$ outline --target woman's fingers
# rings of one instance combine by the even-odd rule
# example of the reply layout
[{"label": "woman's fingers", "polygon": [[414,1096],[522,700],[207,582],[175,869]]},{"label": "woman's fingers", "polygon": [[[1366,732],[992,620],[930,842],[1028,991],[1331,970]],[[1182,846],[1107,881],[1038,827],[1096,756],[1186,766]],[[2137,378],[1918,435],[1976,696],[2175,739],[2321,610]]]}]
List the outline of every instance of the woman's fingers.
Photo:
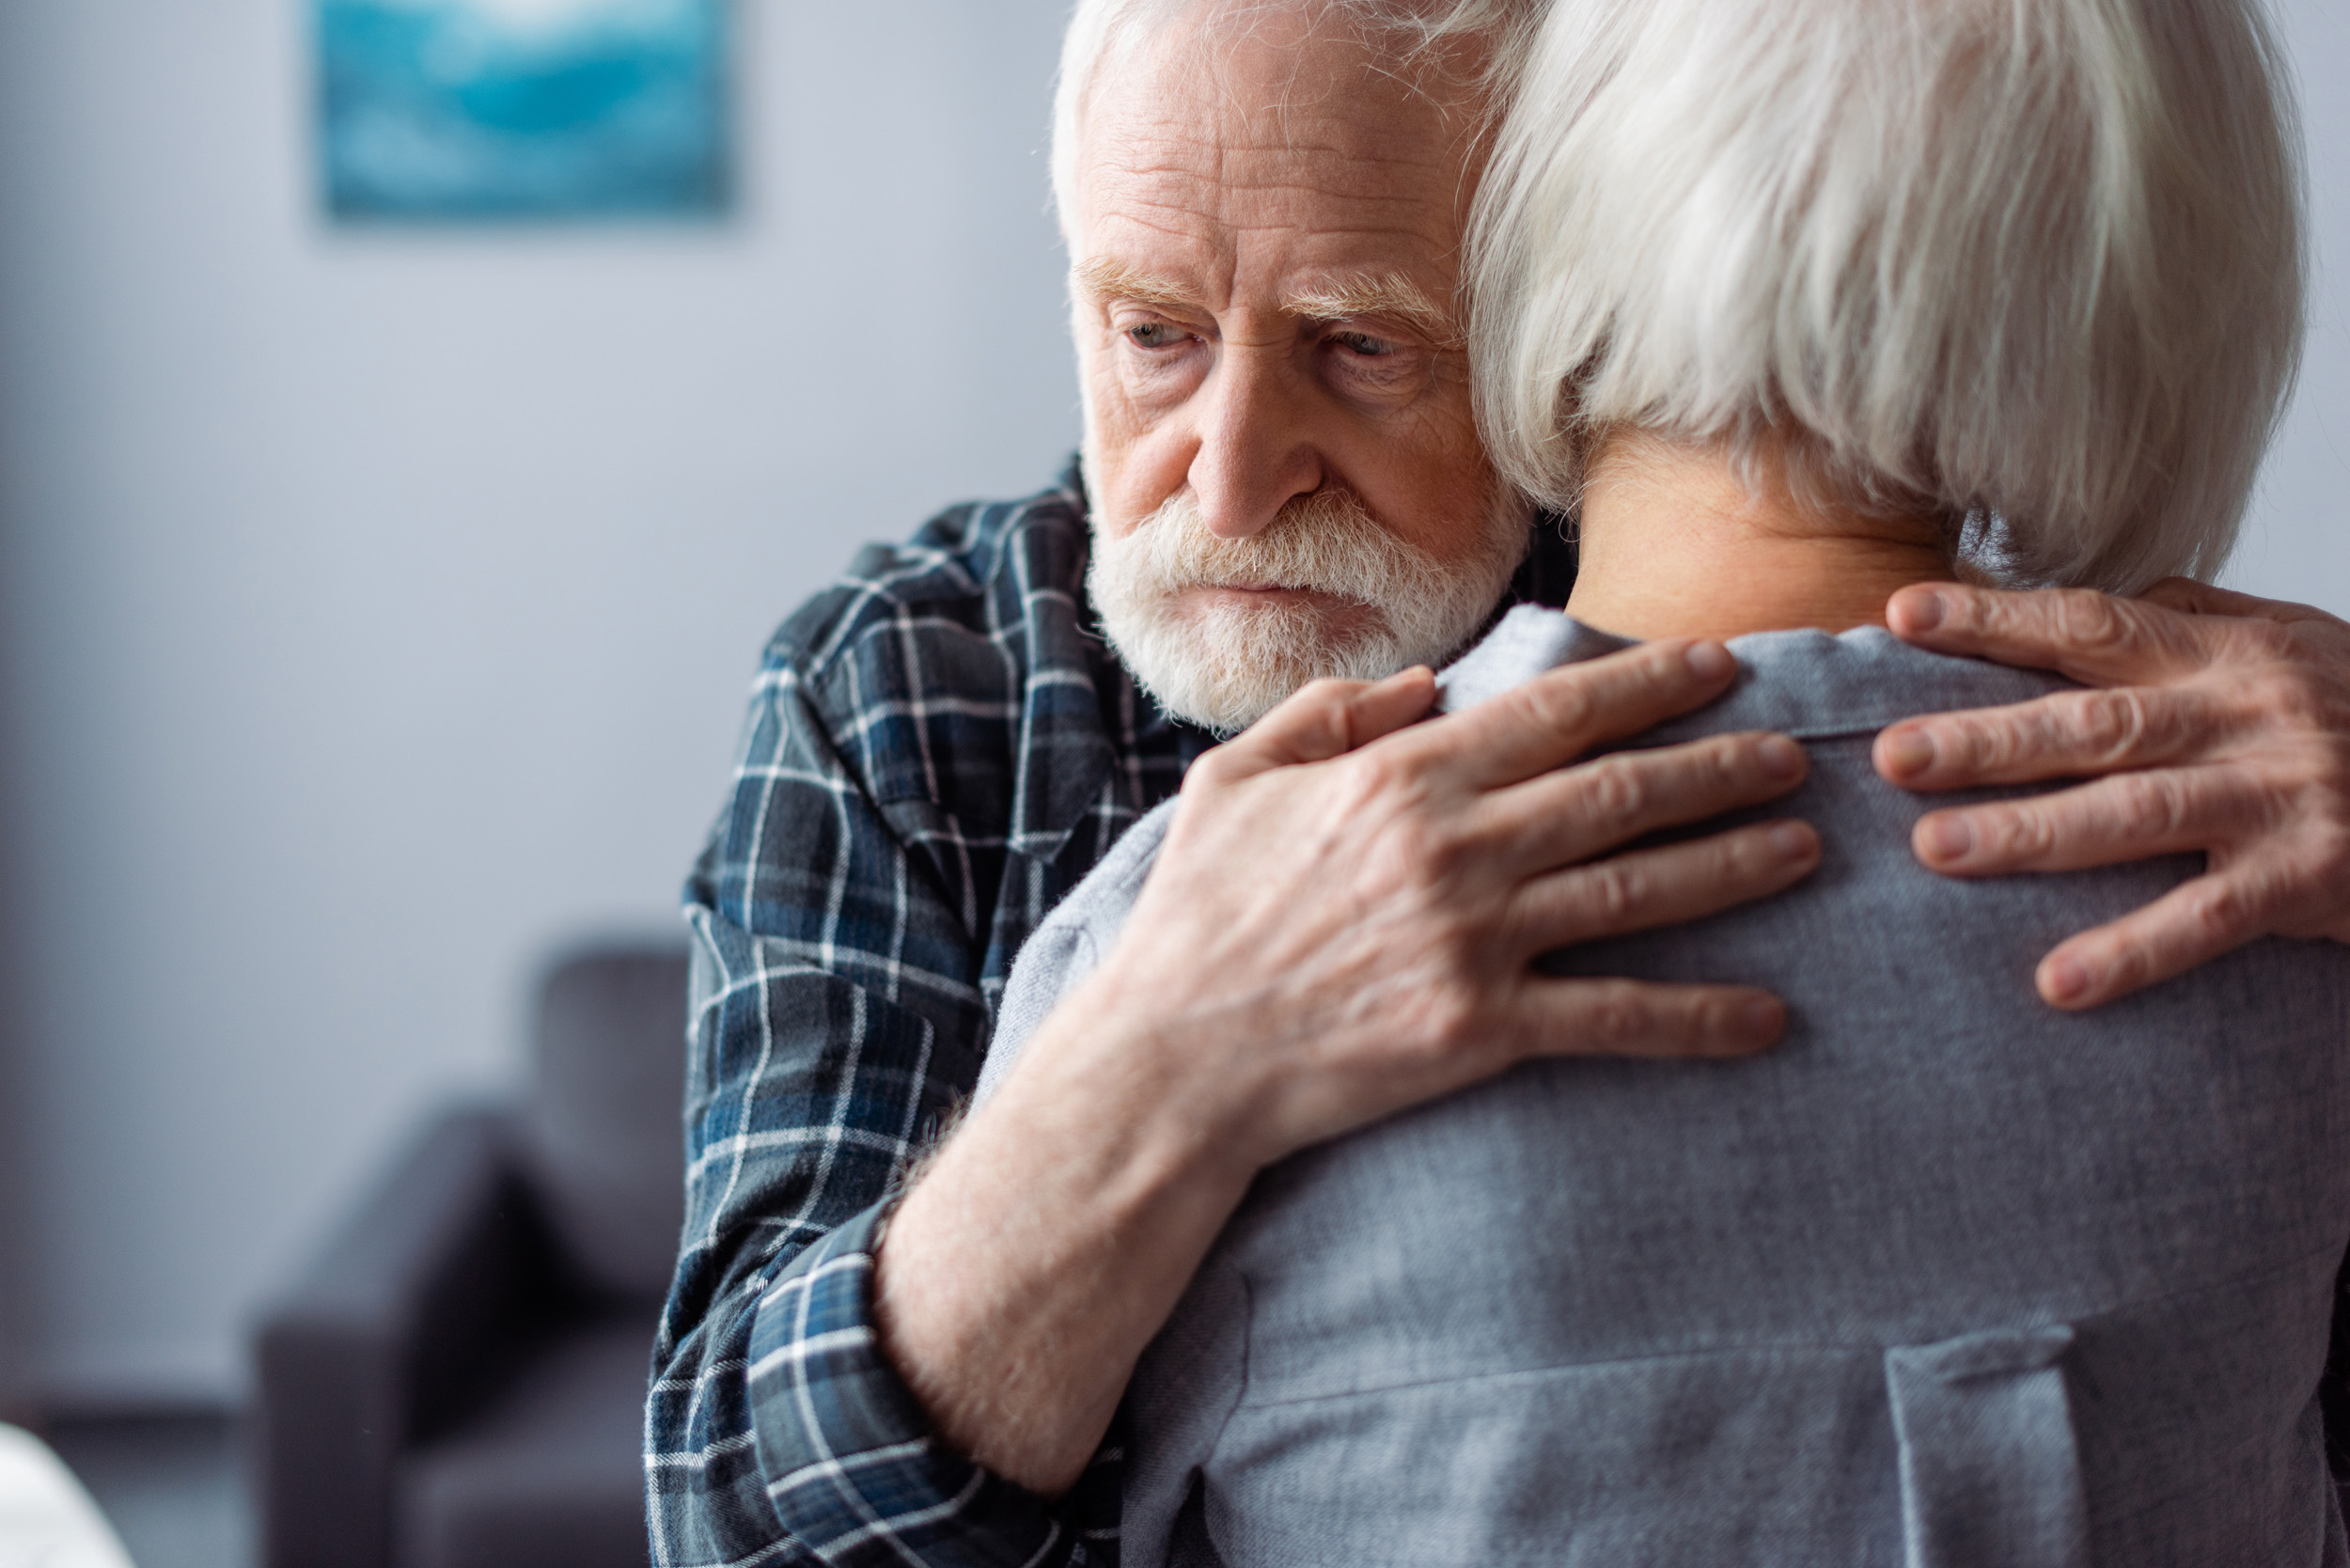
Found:
[{"label": "woman's fingers", "polygon": [[1702,822],[1726,811],[1762,804],[1794,791],[1808,774],[1809,760],[1799,745],[1782,734],[1741,733],[1652,749],[1622,752],[1560,770],[1489,794],[1480,807],[1480,830],[1496,836],[1502,860],[1526,875],[1589,859],[1650,832]]},{"label": "woman's fingers", "polygon": [[2264,933],[2295,923],[2276,918],[2291,899],[2290,869],[2247,861],[2196,877],[2152,903],[2108,924],[2068,939],[2044,957],[2034,978],[2040,996],[2052,1006],[2077,1011],[2095,1007],[2196,968]]},{"label": "woman's fingers", "polygon": [[1784,1004],[1767,992],[1738,986],[1669,985],[1619,979],[1553,979],[1540,976],[1528,981],[1518,997],[1513,1033],[1524,1043],[1523,1056],[1661,1058],[1710,1058],[1747,1056],[1771,1048],[1784,1032],[1787,1015]]},{"label": "woman's fingers", "polygon": [[1406,744],[1434,771],[1474,790],[1490,790],[1518,782],[1569,763],[1596,746],[1628,737],[1710,702],[1727,689],[1736,670],[1735,661],[1719,643],[1676,639],[1642,645],[1597,659],[1563,666],[1413,734]]},{"label": "woman's fingers", "polygon": [[2198,852],[2248,837],[2270,827],[2280,804],[2231,787],[2232,781],[2207,769],[2162,769],[2115,775],[2057,792],[1930,813],[1915,825],[1911,847],[1926,868],[1949,876],[1992,876],[2026,871],[2064,871],[2122,864],[2165,855]]},{"label": "woman's fingers", "polygon": [[1887,625],[1905,641],[1942,652],[1984,658],[2013,666],[2054,670],[2088,684],[2108,685],[2158,683],[2201,670],[2217,657],[2224,624],[2191,613],[2085,589],[2000,590],[1950,584],[1905,587],[1888,602]]},{"label": "woman's fingers", "polygon": [[1877,771],[1903,788],[1931,791],[2105,775],[2044,796],[1936,811],[1919,821],[1913,845],[1927,867],[1955,876],[2078,870],[2174,852],[2206,852],[2211,870],[2127,918],[2073,939],[2047,956],[2039,974],[2043,996],[2060,1006],[2088,1007],[2125,995],[2266,933],[2350,939],[2350,625],[2320,611],[2172,579],[2133,603],[2090,593],[1998,594],[1938,586],[1896,596],[1888,621],[1913,643],[2059,669],[2106,690],[2066,694],[2006,709],[1924,716],[1891,727],[1877,739]]},{"label": "woman's fingers", "polygon": [[1504,927],[1512,946],[1527,954],[1684,923],[1780,892],[1808,876],[1818,865],[1822,847],[1817,832],[1806,822],[1784,820],[1737,828],[1703,839],[1623,855],[1534,878],[1518,889]]},{"label": "woman's fingers", "polygon": [[1903,721],[1879,733],[1872,755],[1880,776],[1907,790],[1938,791],[2109,774],[2123,769],[2158,767],[2203,755],[2240,728],[2236,712],[2200,685],[2067,691],[2010,707],[1938,713]]}]

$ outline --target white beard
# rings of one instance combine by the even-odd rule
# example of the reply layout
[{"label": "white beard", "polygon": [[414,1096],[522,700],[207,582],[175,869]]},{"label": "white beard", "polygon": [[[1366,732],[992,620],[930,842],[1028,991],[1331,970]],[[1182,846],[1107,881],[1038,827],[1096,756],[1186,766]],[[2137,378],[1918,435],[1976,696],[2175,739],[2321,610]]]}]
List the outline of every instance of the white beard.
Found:
[{"label": "white beard", "polygon": [[[1245,539],[1221,539],[1207,528],[1189,493],[1175,495],[1121,539],[1096,526],[1088,580],[1091,600],[1113,648],[1139,683],[1170,713],[1226,736],[1243,729],[1308,682],[1323,678],[1378,680],[1418,664],[1435,665],[1461,650],[1496,606],[1528,547],[1530,510],[1513,497],[1488,504],[1475,545],[1463,559],[1449,563],[1385,529],[1351,491],[1327,488],[1288,502],[1266,529]],[[1343,603],[1341,609],[1297,603],[1185,602],[1184,590],[1202,587],[1275,588],[1319,591]]]}]

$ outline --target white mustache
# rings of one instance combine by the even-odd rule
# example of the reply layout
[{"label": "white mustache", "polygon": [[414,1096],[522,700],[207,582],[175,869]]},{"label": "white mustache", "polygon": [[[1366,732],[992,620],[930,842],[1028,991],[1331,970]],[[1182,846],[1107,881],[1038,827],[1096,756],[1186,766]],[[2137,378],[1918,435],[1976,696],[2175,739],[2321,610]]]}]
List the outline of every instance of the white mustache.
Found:
[{"label": "white mustache", "polygon": [[[1225,734],[1240,730],[1315,677],[1377,679],[1417,663],[1434,663],[1459,649],[1496,604],[1526,546],[1528,515],[1520,506],[1498,504],[1467,523],[1477,530],[1472,548],[1449,562],[1386,529],[1353,492],[1333,488],[1292,500],[1262,531],[1235,540],[1210,531],[1193,496],[1179,494],[1120,537],[1097,526],[1088,588],[1110,643],[1135,678],[1170,713]],[[1325,609],[1292,604],[1185,604],[1186,591],[1204,588],[1277,588],[1315,592],[1370,612],[1340,620]]]},{"label": "white mustache", "polygon": [[1205,586],[1314,591],[1381,608],[1440,589],[1452,577],[1442,561],[1383,527],[1351,490],[1324,489],[1285,503],[1272,523],[1257,533],[1238,539],[1220,537],[1208,528],[1195,498],[1186,493],[1170,498],[1123,540],[1100,545],[1103,554],[1117,554],[1135,576],[1165,591]]}]

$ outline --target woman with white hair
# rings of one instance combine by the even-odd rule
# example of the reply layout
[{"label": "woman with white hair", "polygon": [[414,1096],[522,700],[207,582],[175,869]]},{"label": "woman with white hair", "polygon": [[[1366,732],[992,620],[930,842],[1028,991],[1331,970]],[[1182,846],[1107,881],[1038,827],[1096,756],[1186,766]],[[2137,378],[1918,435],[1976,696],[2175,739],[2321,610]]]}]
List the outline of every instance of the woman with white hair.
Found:
[{"label": "woman with white hair", "polygon": [[[1442,680],[1454,709],[1558,663],[1669,635],[1730,635],[1746,675],[1723,703],[1637,744],[1763,729],[1803,739],[1813,773],[1791,808],[1821,829],[1822,870],[1783,899],[1684,929],[1571,949],[1559,972],[1739,980],[1785,996],[1793,1021],[1779,1051],[1734,1063],[1543,1062],[1279,1164],[1261,1177],[1135,1378],[1124,1549],[1128,1563],[1905,1563],[1915,1568],[2349,1561],[2316,1396],[2350,1220],[2350,953],[2275,939],[2094,1014],[2059,1013],[2035,996],[2031,964],[2060,935],[2161,896],[2198,868],[2173,863],[1974,884],[1932,877],[1909,853],[1920,808],[1871,768],[1872,737],[1903,715],[2027,699],[2062,682],[1908,649],[1881,627],[1888,594],[1951,574],[2123,590],[2220,566],[2295,360],[2301,256],[2292,136],[2272,44],[2250,0],[1561,0],[1528,55],[1480,201],[1475,294],[1483,426],[1507,474],[1578,521],[1582,568],[1567,614],[1520,608]],[[981,1093],[1013,1068],[1020,1037],[1117,937],[1167,823],[1164,813],[1138,825],[1023,953]]]}]

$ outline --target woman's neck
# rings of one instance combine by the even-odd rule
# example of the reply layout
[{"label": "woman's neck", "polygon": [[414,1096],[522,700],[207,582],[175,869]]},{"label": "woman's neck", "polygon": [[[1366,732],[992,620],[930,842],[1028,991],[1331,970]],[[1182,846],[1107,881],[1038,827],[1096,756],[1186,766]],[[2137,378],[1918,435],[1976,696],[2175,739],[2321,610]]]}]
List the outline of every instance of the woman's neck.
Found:
[{"label": "woman's neck", "polygon": [[1767,630],[1816,628],[1833,632],[1882,622],[1885,603],[1896,589],[1914,582],[1948,578],[1953,568],[1943,528],[1932,517],[1881,517],[1807,504],[1792,494],[1780,464],[1766,458],[1753,465],[1759,484],[1749,484],[1725,447],[1687,446],[1632,431],[1604,440],[1590,463],[1581,515],[1578,577],[1566,609],[1586,625],[1638,639],[1688,635],[1723,637]]}]

